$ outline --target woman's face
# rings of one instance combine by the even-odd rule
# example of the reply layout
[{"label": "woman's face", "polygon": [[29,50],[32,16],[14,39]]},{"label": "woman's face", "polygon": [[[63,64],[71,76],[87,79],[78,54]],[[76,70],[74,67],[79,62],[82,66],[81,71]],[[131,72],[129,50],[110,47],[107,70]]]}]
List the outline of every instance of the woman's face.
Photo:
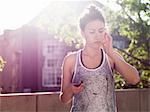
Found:
[{"label": "woman's face", "polygon": [[92,44],[97,44],[101,45],[103,41],[105,33],[105,27],[104,23],[99,20],[96,20],[89,22],[85,27],[84,31],[81,32],[83,37],[86,39],[86,43],[89,44],[87,43]]}]

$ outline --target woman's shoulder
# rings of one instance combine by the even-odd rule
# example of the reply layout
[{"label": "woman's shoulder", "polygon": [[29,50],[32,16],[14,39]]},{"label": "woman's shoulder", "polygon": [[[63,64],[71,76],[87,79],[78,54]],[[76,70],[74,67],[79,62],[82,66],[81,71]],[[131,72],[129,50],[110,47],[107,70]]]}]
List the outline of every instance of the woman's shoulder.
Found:
[{"label": "woman's shoulder", "polygon": [[77,56],[77,54],[79,54],[82,49],[79,49],[79,50],[68,52],[66,56],[64,57],[67,59],[71,60],[75,60]]},{"label": "woman's shoulder", "polygon": [[76,61],[77,53],[78,55],[79,49],[78,51],[68,52],[69,53],[65,56],[64,61],[66,63],[68,63],[74,65]]},{"label": "woman's shoulder", "polygon": [[76,61],[77,57],[76,59],[78,51],[73,51],[75,52],[70,52],[65,56],[64,60],[64,64],[63,65],[67,68],[73,72],[75,65]]},{"label": "woman's shoulder", "polygon": [[72,52],[68,52],[66,56],[65,55],[65,59],[69,60],[73,60],[71,61],[75,60],[77,55],[78,51],[74,51]]}]

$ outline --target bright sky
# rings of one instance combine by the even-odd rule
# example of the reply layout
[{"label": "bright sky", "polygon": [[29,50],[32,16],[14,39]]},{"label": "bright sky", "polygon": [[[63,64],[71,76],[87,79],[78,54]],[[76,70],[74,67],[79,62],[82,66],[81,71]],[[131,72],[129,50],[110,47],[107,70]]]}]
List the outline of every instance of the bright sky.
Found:
[{"label": "bright sky", "polygon": [[3,30],[6,29],[15,29],[20,27],[24,24],[28,23],[31,20],[42,11],[42,9],[46,7],[48,4],[49,6],[49,4],[51,0],[0,0],[0,34],[2,34]]},{"label": "bright sky", "polygon": [[[50,2],[55,1],[68,1],[66,0],[0,0],[0,35],[2,34],[4,29],[16,29],[29,22],[30,21],[41,12],[44,8],[50,4]],[[102,2],[103,1],[105,5],[110,5],[106,3],[108,2],[104,2],[104,0],[96,0]],[[72,0],[67,0],[70,1]],[[111,6],[112,8],[112,5]]]}]

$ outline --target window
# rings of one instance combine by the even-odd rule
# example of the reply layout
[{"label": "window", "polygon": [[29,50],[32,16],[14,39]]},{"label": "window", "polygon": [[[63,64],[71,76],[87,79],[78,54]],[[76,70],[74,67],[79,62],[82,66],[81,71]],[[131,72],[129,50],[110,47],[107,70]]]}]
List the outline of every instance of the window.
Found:
[{"label": "window", "polygon": [[49,53],[53,53],[54,52],[54,48],[56,47],[48,45],[47,46],[47,52]]},{"label": "window", "polygon": [[49,59],[47,59],[47,67],[53,67],[57,64],[57,60]]},{"label": "window", "polygon": [[61,75],[60,72],[59,72],[56,70],[52,68],[51,69],[49,68],[50,69],[43,68],[42,73],[42,86],[45,87],[60,87],[60,80],[62,79],[58,78],[58,74],[60,76]]},{"label": "window", "polygon": [[49,40],[44,40],[43,43],[43,47],[42,51],[43,49],[42,55],[46,58],[42,61],[44,61],[44,64],[42,68],[42,86],[45,87],[60,87],[61,81],[61,68],[60,70],[62,63],[63,59],[62,58],[64,54],[62,46],[58,46],[60,45],[56,42],[53,42]]}]

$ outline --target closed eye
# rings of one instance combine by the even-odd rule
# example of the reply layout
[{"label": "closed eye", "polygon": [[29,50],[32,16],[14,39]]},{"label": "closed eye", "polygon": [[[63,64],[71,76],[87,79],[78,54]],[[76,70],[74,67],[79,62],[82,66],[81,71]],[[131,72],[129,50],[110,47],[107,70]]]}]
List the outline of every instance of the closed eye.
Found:
[{"label": "closed eye", "polygon": [[90,33],[92,34],[96,32],[93,30],[89,30],[89,34]]},{"label": "closed eye", "polygon": [[94,34],[96,32],[92,31],[88,33]]},{"label": "closed eye", "polygon": [[100,30],[97,32],[102,33],[103,33],[104,30]]},{"label": "closed eye", "polygon": [[98,30],[99,33],[103,33],[103,32],[105,29],[106,28],[102,28]]}]

